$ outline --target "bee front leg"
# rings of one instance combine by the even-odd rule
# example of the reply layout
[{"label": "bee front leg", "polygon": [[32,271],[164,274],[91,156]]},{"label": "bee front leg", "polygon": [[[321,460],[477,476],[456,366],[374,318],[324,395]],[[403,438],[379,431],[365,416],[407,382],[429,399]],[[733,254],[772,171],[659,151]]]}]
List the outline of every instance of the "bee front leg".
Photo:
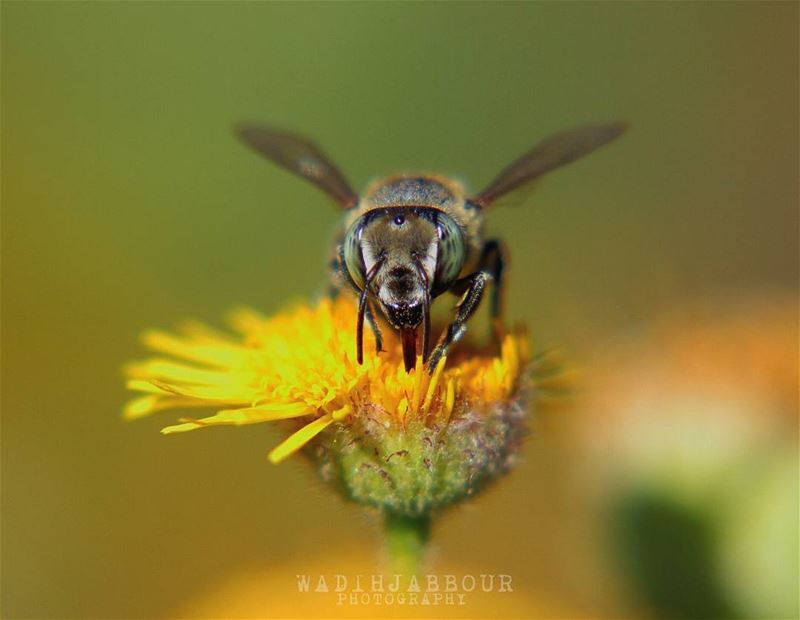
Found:
[{"label": "bee front leg", "polygon": [[466,331],[466,323],[478,307],[487,283],[492,279],[492,275],[487,271],[480,271],[467,276],[455,284],[465,286],[466,290],[456,306],[456,317],[441,336],[428,361],[428,371],[432,374],[442,357],[446,355],[451,345],[460,340]]},{"label": "bee front leg", "polygon": [[[499,319],[502,314],[503,291],[502,278],[505,264],[503,248],[500,242],[496,240],[491,240],[486,242],[481,254],[478,271],[456,282],[453,289],[457,291],[465,290],[456,306],[456,317],[440,338],[428,362],[428,370],[431,374],[453,344],[462,338],[467,328],[466,323],[478,308],[485,289],[489,282],[495,282],[490,302],[491,315],[493,320]],[[495,320],[495,334],[498,334]]]},{"label": "bee front leg", "polygon": [[[361,291],[355,283],[346,268],[344,254],[344,249],[342,245],[339,245],[336,254],[336,258],[332,261],[331,266],[337,273],[339,280],[344,280],[357,295],[361,295]],[[376,345],[376,353],[383,352],[382,341],[382,335],[375,316],[371,302],[367,299],[364,313],[367,321],[373,333]],[[359,332],[356,339],[360,342],[363,337]]]},{"label": "bee front leg", "polygon": [[382,334],[374,314],[371,302],[368,301],[365,310],[365,314],[367,321],[370,326],[373,333],[376,345],[376,353],[379,353],[383,351],[382,340]]}]

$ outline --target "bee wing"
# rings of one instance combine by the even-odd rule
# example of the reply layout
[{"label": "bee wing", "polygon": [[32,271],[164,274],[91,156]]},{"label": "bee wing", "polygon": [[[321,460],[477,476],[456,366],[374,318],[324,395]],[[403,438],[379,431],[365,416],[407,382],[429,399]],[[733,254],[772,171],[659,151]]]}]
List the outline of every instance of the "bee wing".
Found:
[{"label": "bee wing", "polygon": [[606,124],[586,126],[555,134],[543,140],[527,153],[506,168],[482,191],[471,200],[482,206],[487,206],[499,197],[548,172],[571,162],[612,141],[626,130],[628,124],[620,122]]},{"label": "bee wing", "polygon": [[316,145],[302,137],[286,132],[249,124],[242,124],[235,127],[235,132],[240,139],[251,148],[280,166],[309,181],[331,196],[345,209],[353,208],[358,203],[358,196],[340,171]]}]

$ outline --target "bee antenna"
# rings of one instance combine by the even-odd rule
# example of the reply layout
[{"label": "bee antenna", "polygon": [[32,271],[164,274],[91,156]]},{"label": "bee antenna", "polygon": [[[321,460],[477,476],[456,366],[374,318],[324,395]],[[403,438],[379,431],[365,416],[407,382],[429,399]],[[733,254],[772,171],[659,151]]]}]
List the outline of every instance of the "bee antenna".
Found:
[{"label": "bee antenna", "polygon": [[369,286],[385,261],[385,258],[381,258],[374,264],[372,268],[366,276],[363,289],[360,293],[359,298],[357,318],[356,345],[357,362],[359,365],[363,364],[363,328],[368,296]]},{"label": "bee antenna", "polygon": [[427,275],[418,258],[414,258],[414,263],[418,276],[424,284],[423,309],[422,353],[423,362],[426,362],[429,354],[430,314],[430,294]]}]

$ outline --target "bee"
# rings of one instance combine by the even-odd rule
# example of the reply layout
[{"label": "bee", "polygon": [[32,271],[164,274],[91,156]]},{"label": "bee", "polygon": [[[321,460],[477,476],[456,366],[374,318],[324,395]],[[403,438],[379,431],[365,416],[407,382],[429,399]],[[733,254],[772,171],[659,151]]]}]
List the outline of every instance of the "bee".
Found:
[{"label": "bee", "polygon": [[[398,174],[376,181],[360,197],[324,152],[311,141],[291,133],[249,124],[236,127],[238,138],[264,157],[310,182],[333,198],[343,210],[342,226],[336,236],[331,262],[336,292],[349,287],[357,297],[356,357],[359,364],[363,364],[363,335],[365,318],[373,332],[378,353],[384,349],[378,315],[399,333],[406,371],[415,366],[418,350],[431,373],[454,344],[461,339],[487,288],[491,283],[490,312],[494,321],[502,318],[503,274],[507,255],[500,240],[484,238],[484,211],[501,197],[552,170],[572,162],[617,138],[627,127],[621,122],[581,127],[549,136],[500,172],[481,192],[469,196],[459,182],[443,176],[430,174]],[[458,296],[454,316],[431,351],[431,302],[448,291]]]}]

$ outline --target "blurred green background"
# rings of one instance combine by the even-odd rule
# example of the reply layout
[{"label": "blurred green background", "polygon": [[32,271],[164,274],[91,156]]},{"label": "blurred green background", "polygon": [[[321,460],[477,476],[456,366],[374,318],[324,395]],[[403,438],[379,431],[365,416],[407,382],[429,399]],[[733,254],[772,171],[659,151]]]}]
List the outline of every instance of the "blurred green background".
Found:
[{"label": "blurred green background", "polygon": [[[136,337],[146,326],[168,327],[189,315],[214,322],[232,305],[246,303],[268,312],[322,289],[325,255],[338,215],[315,189],[260,160],[232,139],[230,124],[247,118],[313,135],[340,164],[356,187],[394,170],[424,169],[457,175],[475,190],[543,135],[591,120],[627,119],[633,128],[620,142],[546,179],[517,207],[491,212],[491,229],[505,238],[512,252],[508,315],[529,322],[537,347],[559,344],[578,362],[650,325],[668,309],[710,299],[795,297],[798,275],[798,3],[502,3],[371,4],[2,2],[2,612],[5,617],[163,617],[238,570],[376,544],[377,532],[359,510],[331,498],[299,459],[273,468],[265,455],[282,433],[262,426],[161,438],[157,430],[175,416],[124,423],[121,364],[143,356]],[[631,614],[628,599],[606,596],[600,572],[577,576],[551,541],[572,501],[559,486],[559,472],[573,443],[545,428],[528,445],[520,469],[473,505],[448,515],[436,532],[437,556],[514,575],[518,587],[564,601],[583,616]],[[783,346],[796,356],[791,330]]]}]

